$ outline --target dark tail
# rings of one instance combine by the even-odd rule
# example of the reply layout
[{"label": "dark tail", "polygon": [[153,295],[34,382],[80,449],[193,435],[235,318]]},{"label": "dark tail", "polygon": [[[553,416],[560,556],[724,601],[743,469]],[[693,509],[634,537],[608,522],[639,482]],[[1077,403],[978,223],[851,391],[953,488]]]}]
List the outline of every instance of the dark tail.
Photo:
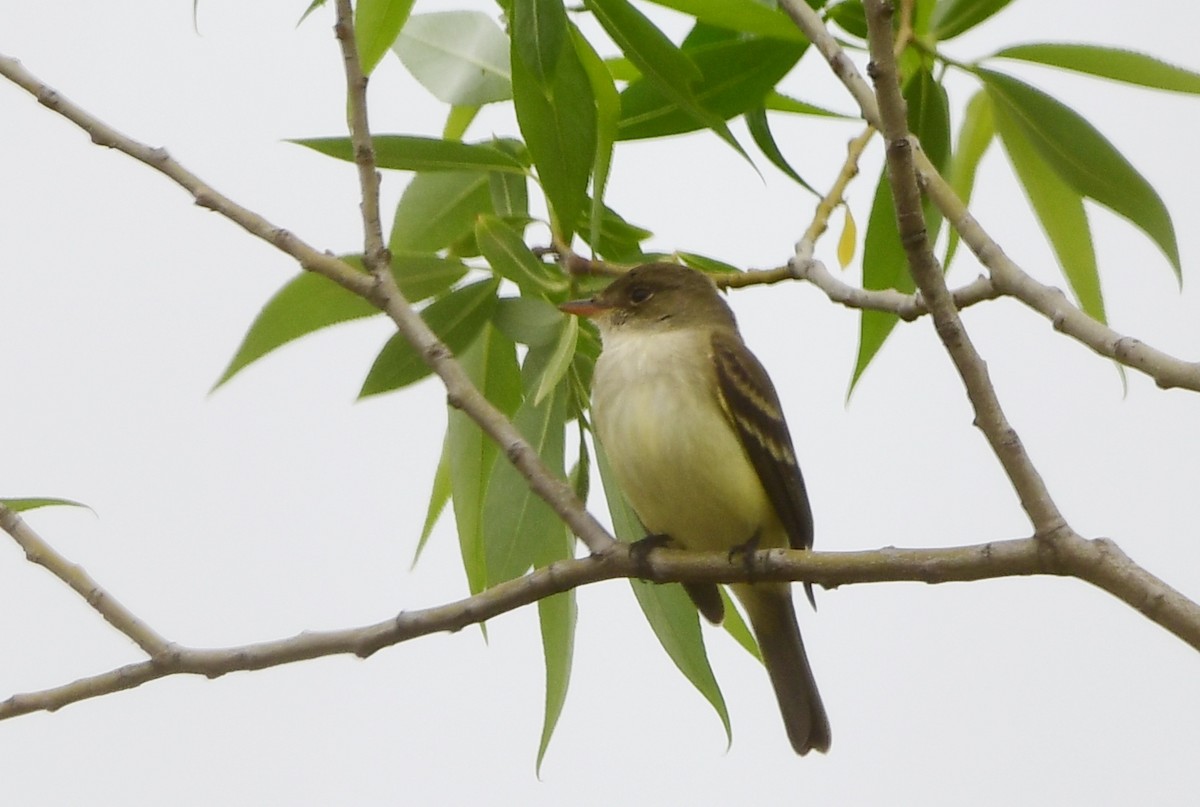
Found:
[{"label": "dark tail", "polygon": [[751,584],[734,585],[733,590],[745,607],[761,650],[764,662],[777,697],[787,734],[795,751],[802,756],[812,750],[827,752],[831,742],[830,726],[807,657],[793,606],[789,587],[783,584]]}]

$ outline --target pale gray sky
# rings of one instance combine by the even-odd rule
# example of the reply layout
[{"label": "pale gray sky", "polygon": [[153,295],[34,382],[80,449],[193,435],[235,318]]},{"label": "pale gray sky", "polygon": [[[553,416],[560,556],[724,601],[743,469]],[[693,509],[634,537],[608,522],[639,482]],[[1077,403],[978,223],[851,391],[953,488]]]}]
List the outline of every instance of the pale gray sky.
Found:
[{"label": "pale gray sky", "polygon": [[[544,698],[536,613],[530,608],[492,621],[487,644],[476,629],[414,641],[363,660],[333,658],[214,680],[173,679],[0,725],[0,775],[7,804],[637,804],[774,802],[816,804],[1193,804],[1200,742],[1200,661],[1194,651],[1109,596],[1076,581],[1042,578],[941,586],[882,584],[819,593],[820,612],[799,614],[835,734],[830,755],[796,759],[786,742],[764,671],[717,630],[709,650],[734,722],[730,751],[716,716],[673,669],[620,581],[582,589],[574,681],[539,782],[533,773]],[[13,86],[0,81],[0,366],[3,370],[0,496],[57,495],[85,501],[97,511],[36,511],[29,523],[160,631],[184,645],[223,646],[375,621],[465,594],[451,521],[441,523],[419,567],[408,572],[440,444],[444,395],[434,381],[356,405],[354,393],[390,328],[380,319],[332,330],[287,347],[207,396],[260,305],[298,269],[291,261],[190,200],[164,177],[102,148]],[[170,152],[220,190],[325,250],[352,251],[360,241],[354,170],[280,140],[344,131],[344,85],[326,11],[293,30],[305,2],[203,0],[197,36],[187,3],[0,3],[0,49],[108,123]],[[846,407],[858,317],[798,283],[732,295],[746,338],[776,379],[811,490],[820,550],[949,545],[1024,536],[1029,531],[1008,484],[976,430],[959,383],[926,321],[899,329]],[[964,315],[1012,419],[1068,518],[1086,536],[1110,535],[1137,561],[1193,597],[1200,596],[1200,395],[1162,390],[1133,372],[1125,398],[1115,369],[1013,302],[981,304]],[[1108,212],[1090,208],[1111,318],[1116,327],[1186,359],[1198,356],[1200,300],[1195,291],[1199,101],[1029,69],[1018,72],[1081,111],[1130,157],[1172,209],[1185,265],[1182,295],[1155,246]],[[696,135],[619,150],[608,199],[618,211],[656,232],[655,247],[692,249],[750,267],[781,263],[811,215],[812,199],[765,165],[765,183],[711,136]],[[0,554],[0,696],[56,685],[142,658],[133,645],[3,538]],[[946,46],[960,59],[1032,39],[1120,44],[1198,69],[1191,2],[1154,0],[1125,15],[1093,2],[1017,2],[978,33]],[[993,149],[981,171],[977,218],[1038,279],[1062,282],[1001,153]],[[437,132],[441,110],[389,55],[371,84],[375,131]],[[776,127],[783,150],[819,188],[832,180],[856,126],[799,120]],[[819,60],[807,58],[789,81],[796,95],[846,111],[853,105]],[[881,154],[876,143],[849,198],[863,227]],[[504,111],[477,121],[474,136],[515,131]],[[950,278],[962,284],[979,271],[965,252]],[[387,173],[384,194],[393,205],[407,176]],[[494,3],[422,3],[417,11]],[[817,253],[834,266],[832,234]],[[971,87],[955,81],[957,110]]]}]

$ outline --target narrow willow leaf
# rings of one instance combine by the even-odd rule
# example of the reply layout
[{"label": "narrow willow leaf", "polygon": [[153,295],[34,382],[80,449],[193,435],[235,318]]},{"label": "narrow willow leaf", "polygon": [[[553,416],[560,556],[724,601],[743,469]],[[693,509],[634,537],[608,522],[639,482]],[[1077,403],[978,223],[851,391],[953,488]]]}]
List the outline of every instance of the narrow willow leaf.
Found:
[{"label": "narrow willow leaf", "polygon": [[[904,95],[908,110],[908,122],[910,131],[919,139],[922,149],[939,171],[944,172],[949,161],[950,151],[950,123],[948,97],[944,87],[937,81],[929,67],[923,66],[911,76],[904,89]],[[942,221],[940,210],[927,197],[922,204],[928,240],[931,245],[936,242]]]},{"label": "narrow willow leaf", "polygon": [[538,297],[522,296],[501,298],[494,312],[492,321],[507,337],[515,342],[532,347],[543,347],[556,342],[564,315],[553,305]]},{"label": "narrow willow leaf", "polygon": [[996,52],[994,56],[1042,64],[1136,85],[1180,93],[1200,94],[1200,74],[1168,63],[1152,56],[1118,48],[1068,43],[1036,43],[1009,47]]},{"label": "narrow willow leaf", "polygon": [[605,205],[601,217],[598,239],[594,239],[590,230],[581,229],[580,235],[596,254],[610,261],[636,263],[644,255],[640,245],[654,234],[650,231],[628,223],[624,218]]},{"label": "narrow willow leaf", "polygon": [[578,458],[568,475],[568,481],[579,502],[587,503],[590,492],[590,481],[591,465],[590,452],[585,437],[585,430],[581,425],[579,429]]},{"label": "narrow willow leaf", "polygon": [[688,14],[705,23],[745,34],[754,34],[796,42],[806,41],[804,36],[793,22],[781,12],[755,0],[651,0],[656,4]]},{"label": "narrow willow leaf", "polygon": [[1168,211],[1156,191],[1112,144],[1084,118],[1052,97],[1010,76],[986,70],[977,70],[977,74],[984,82],[999,115],[1000,109],[1023,128],[1025,134],[1047,164],[1051,166],[1061,179],[1081,194],[1111,209],[1138,227],[1158,245],[1173,267],[1178,281],[1182,281],[1181,265],[1174,227]]},{"label": "narrow willow leaf", "polygon": [[604,209],[603,200],[609,174],[614,146],[617,136],[621,105],[620,96],[616,88],[613,75],[587,39],[572,24],[571,29],[572,43],[590,82],[596,103],[597,121],[597,142],[592,174],[592,194],[587,227],[582,229],[588,233],[588,243],[596,241],[603,223]]},{"label": "narrow willow leaf", "polygon": [[[492,278],[471,284],[455,291],[436,301],[422,311],[421,316],[429,327],[450,350],[457,353],[467,347],[488,321],[495,306],[498,280]],[[359,396],[366,397],[401,388],[425,377],[432,372],[424,358],[401,333],[396,333],[386,343],[368,372]]]},{"label": "narrow willow leaf", "polygon": [[[546,676],[545,711],[535,770],[540,774],[540,768],[566,699],[572,666],[575,633],[578,615],[576,593],[574,589],[538,601],[538,608]],[[542,567],[556,561],[573,557],[574,539],[560,521],[551,540],[546,541],[541,552],[535,559],[536,566]]]},{"label": "narrow willow leaf", "polygon": [[[914,292],[915,285],[908,271],[907,258],[900,241],[894,205],[885,170],[879,179],[867,225],[863,255],[863,286],[868,289],[884,289],[893,288],[905,293]],[[848,395],[852,392],[868,365],[878,352],[898,321],[898,317],[888,312],[865,310],[861,314],[859,347]]]},{"label": "narrow willow leaf", "polygon": [[[673,44],[669,38],[627,0],[586,0],[586,5],[618,46],[640,71],[644,79],[634,83],[649,87],[651,83],[662,95],[699,124],[710,129],[748,160],[748,156],[729,130],[723,117],[704,107],[695,96],[691,85],[702,78],[700,71],[687,54]],[[632,117],[626,100],[630,87],[622,95],[622,122],[620,138],[629,139],[625,122]]]},{"label": "narrow willow leaf", "polygon": [[595,159],[597,144],[597,112],[589,78],[574,49],[569,47],[560,55],[553,81],[547,92],[516,56],[512,59],[514,102],[517,119],[551,210],[554,233],[559,240],[569,242],[583,212],[587,185]]},{"label": "narrow willow leaf", "polygon": [[[978,165],[994,139],[995,131],[992,104],[985,90],[978,90],[967,104],[955,151],[952,155],[948,173],[948,180],[963,203],[968,205],[972,196]],[[957,250],[960,237],[957,228],[950,227],[949,238],[943,265],[948,270]]]},{"label": "narrow willow leaf", "polygon": [[[378,168],[414,171],[462,171],[485,170],[524,174],[528,169],[512,156],[487,144],[469,144],[458,141],[407,135],[375,135],[372,141]],[[289,141],[342,160],[353,162],[355,158],[352,142],[346,137],[296,139]]]},{"label": "narrow willow leaf", "polygon": [[558,385],[570,368],[575,354],[579,331],[579,321],[577,317],[567,316],[563,321],[558,338],[545,367],[536,378],[533,387],[533,405],[539,405]]},{"label": "narrow willow leaf", "polygon": [[[551,507],[532,491],[527,481],[511,463],[502,460],[497,462],[488,486],[484,502],[482,531],[487,568],[488,587],[522,575],[543,555],[561,541],[566,528]],[[567,396],[561,387],[538,405],[528,395],[513,417],[513,422],[552,473],[561,478],[564,473],[564,452]],[[524,376],[542,366],[547,359],[532,349],[525,362]]]},{"label": "narrow willow leaf", "polygon": [[567,38],[568,21],[562,0],[513,0],[511,34],[515,53],[525,66],[537,85],[547,91],[552,86],[555,70]]},{"label": "narrow willow leaf", "polygon": [[[296,24],[297,29],[314,11],[326,4],[327,0],[312,0]],[[193,7],[193,16],[195,24],[195,13],[198,0],[194,0]]]},{"label": "narrow willow leaf", "polygon": [[949,40],[975,27],[1007,6],[1013,0],[937,0],[929,25],[936,40]]},{"label": "narrow willow leaf", "polygon": [[724,606],[725,618],[722,625],[730,636],[752,656],[761,662],[762,657],[756,640],[744,619],[740,609],[729,595],[726,587],[722,586],[720,592]]},{"label": "narrow willow leaf", "polygon": [[527,181],[525,177],[506,173],[492,172],[489,176],[489,189],[491,196],[492,206],[497,215],[505,219],[516,220],[523,220],[529,217]]},{"label": "narrow willow leaf", "polygon": [[865,40],[868,33],[864,6],[860,0],[848,0],[832,6],[827,10],[828,18],[837,24],[844,31],[854,37]]},{"label": "narrow willow leaf", "polygon": [[[482,432],[478,425],[460,410],[450,408],[445,442],[450,469],[452,500],[462,558],[470,592],[475,595],[485,589],[487,577],[482,531],[483,503],[498,452],[496,444]],[[507,416],[511,417],[521,402],[520,372],[514,343],[490,325],[485,326],[478,338],[458,357],[461,365],[474,384],[489,401]]]},{"label": "narrow willow leaf", "polygon": [[678,259],[690,267],[707,273],[716,275],[741,273],[741,269],[729,263],[711,257],[689,252],[676,252],[675,254]]},{"label": "narrow willow leaf", "polygon": [[544,263],[534,255],[517,231],[495,216],[482,215],[477,218],[475,226],[475,237],[481,251],[491,267],[496,273],[516,283],[523,289],[539,294],[562,292],[567,289],[568,281],[555,267]]},{"label": "narrow willow leaf", "polygon": [[752,137],[756,144],[769,161],[785,174],[807,190],[819,196],[815,189],[798,174],[787,161],[780,150],[769,128],[769,122],[765,107],[761,106],[744,112],[744,117]]},{"label": "narrow willow leaf", "polygon": [[[306,271],[291,279],[266,303],[250,327],[227,367],[214,385],[214,390],[250,364],[276,349],[305,335],[332,325],[377,314],[379,310],[362,298],[321,276]],[[445,291],[465,275],[467,267],[459,261],[430,255],[409,255],[397,253],[392,255],[391,270],[404,296],[412,303]],[[356,256],[342,256],[342,260],[362,270],[361,260]]]},{"label": "narrow willow leaf", "polygon": [[[728,742],[732,740],[731,726],[726,704],[708,659],[696,609],[680,584],[659,585],[631,578],[630,583],[636,598],[647,620],[663,648],[677,667],[715,710],[725,730]],[[645,537],[645,531],[619,489],[601,446],[596,444],[596,458],[614,530],[621,540],[631,542]]]},{"label": "narrow willow leaf", "polygon": [[798,114],[826,117],[842,120],[856,120],[857,116],[841,113],[800,100],[791,97],[772,90],[765,95],[764,105],[767,110]]},{"label": "narrow willow leaf", "polygon": [[25,512],[46,507],[64,506],[81,508],[92,510],[90,506],[76,501],[63,498],[47,497],[24,497],[22,498],[0,498],[0,504],[15,512]]},{"label": "narrow willow leaf", "polygon": [[456,106],[477,106],[512,98],[508,37],[492,18],[482,12],[468,11],[451,11],[413,15],[400,33],[393,48],[409,72],[440,101]]},{"label": "narrow willow leaf", "polygon": [[307,334],[334,324],[377,314],[379,310],[369,302],[320,275],[304,272],[293,278],[267,302],[250,327],[229,363],[213,386],[214,391],[248,365],[276,349]]},{"label": "narrow willow leaf", "polygon": [[1037,217],[1052,246],[1065,275],[1082,309],[1100,322],[1106,321],[1098,271],[1091,233],[1081,195],[1061,179],[1040,155],[1037,149],[1026,137],[1024,129],[1003,106],[996,109],[995,122],[1005,149]]},{"label": "narrow willow leaf", "polygon": [[391,250],[399,252],[434,252],[447,247],[473,233],[474,221],[480,213],[492,212],[490,187],[487,172],[452,172],[416,173],[406,188],[396,209],[389,244]]},{"label": "narrow willow leaf", "polygon": [[571,590],[538,600],[538,609],[542,640],[546,679],[545,710],[535,769],[538,775],[555,728],[565,702],[571,673],[578,611],[575,591]]},{"label": "narrow willow leaf", "polygon": [[841,268],[845,270],[852,261],[855,254],[857,243],[857,227],[849,206],[843,204],[844,216],[844,223],[837,247],[837,256]]},{"label": "narrow willow leaf", "polygon": [[442,134],[444,140],[461,140],[470,125],[476,119],[481,107],[478,105],[452,105],[447,115]]},{"label": "narrow willow leaf", "polygon": [[618,136],[623,140],[666,136],[712,126],[713,119],[723,121],[762,106],[767,95],[794,66],[807,47],[804,43],[787,42],[757,37],[748,39],[729,37],[680,51],[688,56],[700,74],[685,97],[664,87],[651,76],[630,83],[621,94],[622,112]]},{"label": "narrow willow leaf", "polygon": [[410,14],[414,0],[358,0],[354,9],[354,19],[355,35],[359,57],[364,75],[369,76],[387,51],[393,45]]},{"label": "narrow willow leaf", "polygon": [[414,554],[410,569],[415,567],[426,544],[434,528],[450,499],[452,490],[449,453],[450,445],[448,432],[444,439],[442,452],[434,476],[426,515],[420,536]]}]

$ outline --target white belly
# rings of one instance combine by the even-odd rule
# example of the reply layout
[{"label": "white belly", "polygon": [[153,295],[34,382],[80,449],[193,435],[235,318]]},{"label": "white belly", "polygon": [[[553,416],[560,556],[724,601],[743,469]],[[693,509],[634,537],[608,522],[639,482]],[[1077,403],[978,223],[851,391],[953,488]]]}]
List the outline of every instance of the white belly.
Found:
[{"label": "white belly", "polygon": [[[715,396],[706,335],[691,331],[677,331],[651,336],[641,333],[609,335],[595,369],[593,412],[597,431],[618,481],[642,523],[651,534],[666,534],[690,549],[727,549],[745,543],[762,530],[765,546],[775,544],[777,518],[753,468]],[[705,351],[694,350],[694,342],[702,340]]]}]

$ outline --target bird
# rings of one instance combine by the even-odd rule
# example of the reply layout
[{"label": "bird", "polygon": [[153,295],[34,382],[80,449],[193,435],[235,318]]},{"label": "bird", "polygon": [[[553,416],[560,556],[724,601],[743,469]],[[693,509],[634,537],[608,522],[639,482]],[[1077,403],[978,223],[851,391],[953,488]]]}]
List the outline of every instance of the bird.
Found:
[{"label": "bird", "polygon": [[[685,549],[732,551],[780,547],[811,549],[814,525],[807,493],[779,398],[767,372],[742,339],[733,313],[709,275],[678,264],[658,261],[631,268],[593,297],[561,304],[562,311],[591,319],[600,331],[602,350],[594,368],[591,404],[593,428],[625,497],[648,533]],[[779,705],[788,739],[798,755],[830,749],[830,726],[803,643],[788,582],[757,581],[730,585],[750,622]],[[720,624],[725,612],[717,585],[687,582],[685,589],[705,619]],[[811,602],[811,583],[805,586]]]}]

